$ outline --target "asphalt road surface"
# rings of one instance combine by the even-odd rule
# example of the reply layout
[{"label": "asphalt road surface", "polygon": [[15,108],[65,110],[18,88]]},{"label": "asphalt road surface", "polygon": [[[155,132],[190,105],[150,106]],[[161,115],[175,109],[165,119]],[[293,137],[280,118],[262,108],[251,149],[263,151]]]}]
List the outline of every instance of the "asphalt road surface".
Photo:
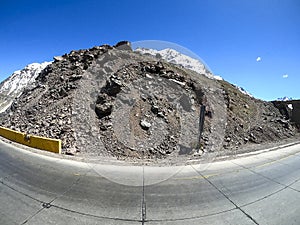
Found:
[{"label": "asphalt road surface", "polygon": [[300,225],[300,144],[293,145],[274,150],[263,151],[259,154],[244,155],[237,158],[219,162],[178,167],[120,166],[103,165],[98,163],[79,162],[37,154],[26,150],[22,150],[0,141],[0,224],[28,224],[32,225],[49,224],[145,224],[149,225],[168,224],[230,224],[245,225],[256,224],[285,225]]}]

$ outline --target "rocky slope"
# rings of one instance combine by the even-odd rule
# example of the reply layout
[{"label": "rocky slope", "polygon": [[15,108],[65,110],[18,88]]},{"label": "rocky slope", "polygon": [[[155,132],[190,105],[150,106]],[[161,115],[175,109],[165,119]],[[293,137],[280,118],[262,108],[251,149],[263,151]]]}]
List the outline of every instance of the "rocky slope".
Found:
[{"label": "rocky slope", "polygon": [[[91,156],[115,157],[119,159],[157,159],[168,158],[172,160],[179,158],[194,157],[203,157],[203,153],[224,151],[224,149],[233,150],[248,145],[275,141],[295,135],[297,131],[294,125],[270,102],[263,102],[243,93],[239,89],[223,80],[211,79],[205,70],[200,73],[172,64],[158,57],[148,56],[132,51],[129,42],[121,42],[114,46],[105,45],[84,50],[72,51],[68,54],[54,58],[54,62],[46,67],[38,76],[34,85],[27,88],[0,119],[2,126],[25,132],[62,140],[64,153]],[[199,124],[200,110],[201,105],[206,105],[204,128],[202,138],[198,139],[201,128]]]},{"label": "rocky slope", "polygon": [[252,97],[239,91],[236,87],[230,84],[225,81],[221,81],[221,84],[225,91],[225,98],[227,106],[227,118],[228,118],[224,143],[223,147],[231,149],[238,148],[244,145],[264,143],[267,142],[275,142],[295,135],[298,131],[294,123],[287,117],[271,102],[266,102]]},{"label": "rocky slope", "polygon": [[34,63],[27,65],[24,69],[16,71],[7,79],[0,83],[0,112],[4,112],[7,108],[9,108],[15,98],[19,97],[22,93],[25,88],[32,85],[35,81],[36,78],[39,74],[46,66],[50,64],[50,62],[46,62],[42,63]]}]

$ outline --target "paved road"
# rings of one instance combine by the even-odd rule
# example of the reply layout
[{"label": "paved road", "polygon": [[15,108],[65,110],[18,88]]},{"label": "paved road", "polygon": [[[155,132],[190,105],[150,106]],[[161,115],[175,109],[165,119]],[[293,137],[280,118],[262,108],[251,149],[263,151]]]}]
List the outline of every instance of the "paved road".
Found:
[{"label": "paved road", "polygon": [[276,150],[263,152],[257,155],[251,155],[225,161],[198,165],[179,167],[145,167],[107,166],[98,164],[79,162],[45,156],[16,148],[0,141],[0,225],[13,224],[144,224],[150,225],[167,224],[250,224],[281,224],[300,224],[300,145],[295,145]]}]

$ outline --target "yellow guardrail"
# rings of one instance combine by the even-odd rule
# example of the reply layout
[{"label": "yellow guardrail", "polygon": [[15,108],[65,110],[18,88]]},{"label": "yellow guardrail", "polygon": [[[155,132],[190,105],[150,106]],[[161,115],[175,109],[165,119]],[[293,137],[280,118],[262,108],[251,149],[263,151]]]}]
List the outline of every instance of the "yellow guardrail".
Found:
[{"label": "yellow guardrail", "polygon": [[61,140],[57,139],[53,139],[42,137],[32,135],[28,135],[28,134],[12,130],[7,128],[1,127],[0,128],[0,135],[5,138],[18,143],[31,147],[35,148],[52,152],[61,154]]}]

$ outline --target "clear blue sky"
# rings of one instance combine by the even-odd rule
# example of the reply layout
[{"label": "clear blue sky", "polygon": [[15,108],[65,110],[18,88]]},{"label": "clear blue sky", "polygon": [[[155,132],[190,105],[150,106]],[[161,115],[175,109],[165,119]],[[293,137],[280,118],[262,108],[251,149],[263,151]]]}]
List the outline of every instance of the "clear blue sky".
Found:
[{"label": "clear blue sky", "polygon": [[[272,100],[280,97],[287,96],[300,99],[300,0],[194,0],[79,0],[0,0],[0,80],[6,79],[13,71],[23,68],[28,63],[50,61],[54,55],[61,55],[74,49],[87,48],[105,43],[114,44],[121,40],[137,41],[144,40],[161,40],[174,42],[191,50],[201,57],[214,73],[233,83],[243,87],[256,97],[267,100]],[[256,61],[258,57],[262,57],[260,61]]]}]

